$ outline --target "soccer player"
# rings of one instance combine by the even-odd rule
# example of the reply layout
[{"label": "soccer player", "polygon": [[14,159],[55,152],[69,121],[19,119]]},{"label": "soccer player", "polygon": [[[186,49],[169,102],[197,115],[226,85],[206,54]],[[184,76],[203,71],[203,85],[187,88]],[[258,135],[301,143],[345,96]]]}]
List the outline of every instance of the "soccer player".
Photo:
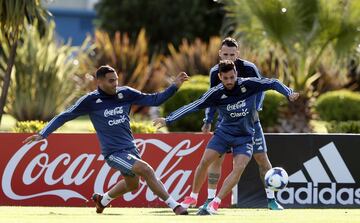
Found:
[{"label": "soccer player", "polygon": [[[261,77],[260,73],[255,65],[248,61],[239,58],[238,42],[234,39],[227,36],[222,42],[219,52],[219,56],[221,60],[232,60],[236,67],[238,77],[248,78],[249,77]],[[260,121],[256,111],[255,132],[254,139],[255,143],[253,149],[253,156],[259,168],[260,178],[265,186],[264,179],[265,174],[272,166],[267,155],[267,148],[265,139]],[[207,204],[214,199],[216,193],[217,185],[221,175],[221,167],[225,156],[221,156],[211,164],[208,171],[208,198],[204,204],[199,208],[199,213],[206,209]],[[205,133],[210,132],[212,123],[216,109],[212,107],[205,109],[204,124],[201,129]],[[273,191],[265,187],[266,196],[267,196],[268,206],[269,210],[283,210],[283,208],[276,200]],[[210,87],[213,87],[221,83],[218,75],[219,71],[218,64],[210,68]],[[257,93],[256,104],[256,110],[258,111],[262,111],[262,104],[264,97],[264,92]],[[183,201],[186,203],[190,203],[190,205],[195,206],[194,202],[195,200],[189,197]],[[218,118],[217,125],[221,120],[221,115]],[[231,153],[231,150],[227,151]]]},{"label": "soccer player", "polygon": [[109,166],[121,172],[124,178],[103,195],[95,194],[91,197],[95,203],[97,213],[102,213],[105,207],[114,199],[128,192],[136,190],[139,184],[139,177],[143,178],[151,190],[157,195],[173,210],[176,215],[184,215],[188,214],[186,209],[184,208],[170,196],[160,180],[156,176],[152,167],[147,163],[141,159],[137,148],[133,141],[134,139],[130,127],[130,120],[129,115],[130,109],[133,104],[149,106],[158,106],[171,97],[188,77],[186,73],[182,72],[178,74],[173,84],[161,93],[147,94],[138,91],[130,87],[124,86],[118,87],[118,76],[115,70],[109,66],[101,66],[96,72],[96,76],[98,89],[81,97],[77,102],[65,111],[55,117],[37,134],[31,136],[24,140],[24,143],[29,143],[35,141],[42,140],[66,122],[82,115],[89,115],[97,134],[101,147],[101,152]]},{"label": "soccer player", "polygon": [[[296,100],[299,95],[275,79],[259,78],[237,78],[235,64],[230,60],[224,60],[219,62],[219,77],[222,83],[212,88],[211,88],[197,100],[178,109],[165,118],[160,118],[154,119],[154,125],[160,127],[170,124],[185,115],[196,110],[209,107],[216,107],[221,115],[222,119],[215,130],[214,134],[209,142],[200,162],[195,172],[194,179],[190,196],[196,202],[198,194],[206,178],[207,171],[210,164],[216,160],[232,147],[233,159],[233,170],[226,178],[221,188],[216,196],[207,206],[207,211],[211,214],[217,213],[217,211],[222,199],[227,195],[238,182],[244,169],[250,160],[253,154],[254,122],[257,120],[256,115],[257,114],[256,105],[257,93],[271,89],[275,90],[286,96],[291,101]],[[185,209],[189,207],[189,205],[184,204]]]}]

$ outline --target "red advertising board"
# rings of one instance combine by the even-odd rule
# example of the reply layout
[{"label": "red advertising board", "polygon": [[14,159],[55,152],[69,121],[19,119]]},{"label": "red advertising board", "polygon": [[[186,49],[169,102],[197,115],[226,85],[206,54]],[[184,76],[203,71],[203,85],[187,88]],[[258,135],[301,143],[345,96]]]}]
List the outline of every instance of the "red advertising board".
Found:
[{"label": "red advertising board", "polygon": [[[121,177],[120,173],[110,168],[104,161],[103,157],[100,153],[99,145],[95,134],[52,134],[45,140],[29,144],[21,143],[30,134],[0,133],[0,172],[1,176],[0,205],[49,206],[92,206],[92,202],[87,202],[94,192],[103,193],[110,189]],[[191,192],[191,186],[195,170],[209,139],[212,135],[206,134],[169,133],[171,134],[135,134],[135,140],[143,159],[151,165],[169,192],[176,200],[180,201]],[[160,201],[147,186],[142,179],[138,190],[125,194],[112,202],[112,206],[119,207],[161,207],[165,204]],[[230,155],[224,162],[221,183],[230,171],[232,163]],[[199,204],[206,200],[206,184],[204,184],[199,196]],[[221,202],[223,207],[230,207],[231,197],[230,195]]]}]

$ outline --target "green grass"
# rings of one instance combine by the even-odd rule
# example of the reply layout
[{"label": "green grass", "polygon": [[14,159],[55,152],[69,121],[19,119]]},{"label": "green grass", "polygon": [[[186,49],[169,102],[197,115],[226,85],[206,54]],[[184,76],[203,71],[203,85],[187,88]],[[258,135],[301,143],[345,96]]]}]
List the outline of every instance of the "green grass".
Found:
[{"label": "green grass", "polygon": [[99,223],[103,222],[110,223],[148,223],[152,222],[161,223],[195,223],[199,222],[206,223],[232,223],[236,222],[247,223],[302,223],[306,222],[313,223],[360,223],[360,209],[287,209],[283,211],[270,211],[266,209],[220,209],[219,214],[211,216],[199,216],[195,215],[197,209],[190,209],[190,216],[175,216],[171,210],[167,208],[107,208],[102,215],[96,214],[94,208],[47,207],[12,207],[2,206],[0,209],[0,216],[1,222],[12,223],[18,222],[27,223],[66,223],[70,222],[83,223]]},{"label": "green grass", "polygon": [[[57,133],[94,133],[94,129],[92,124],[88,116],[82,116],[77,118],[66,123],[55,132]],[[12,116],[8,115],[3,115],[0,127],[0,132],[13,132],[13,128],[15,127],[16,121]],[[131,119],[140,122],[147,122],[152,123],[152,120],[147,120],[142,117],[134,116],[136,117],[131,117]],[[169,130],[165,127],[162,128],[158,130],[158,132],[163,133],[167,133],[168,131]]]},{"label": "green grass", "polygon": [[0,125],[0,132],[8,131],[12,131],[12,129],[15,125],[16,123],[16,119],[9,115],[3,115],[2,118]]},{"label": "green grass", "polygon": [[310,120],[310,125],[315,133],[328,133],[326,126],[327,121],[315,120]]},{"label": "green grass", "polygon": [[[88,117],[87,116],[83,116],[66,123],[62,127],[57,130],[57,132],[70,133],[68,132],[77,133],[91,132],[91,129],[93,129],[92,125]],[[12,132],[14,127],[15,127],[16,121],[12,116],[8,115],[3,115],[0,127],[0,132]]]}]

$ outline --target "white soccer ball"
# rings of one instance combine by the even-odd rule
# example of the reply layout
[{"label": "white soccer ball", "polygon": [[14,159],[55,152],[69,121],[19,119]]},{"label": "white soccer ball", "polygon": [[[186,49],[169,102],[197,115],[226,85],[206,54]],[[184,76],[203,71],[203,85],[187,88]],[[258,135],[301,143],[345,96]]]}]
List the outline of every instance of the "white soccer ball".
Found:
[{"label": "white soccer ball", "polygon": [[265,183],[266,187],[274,191],[277,191],[282,189],[285,188],[288,183],[288,175],[286,171],[283,168],[279,167],[274,167],[267,171],[267,172],[265,175]]}]

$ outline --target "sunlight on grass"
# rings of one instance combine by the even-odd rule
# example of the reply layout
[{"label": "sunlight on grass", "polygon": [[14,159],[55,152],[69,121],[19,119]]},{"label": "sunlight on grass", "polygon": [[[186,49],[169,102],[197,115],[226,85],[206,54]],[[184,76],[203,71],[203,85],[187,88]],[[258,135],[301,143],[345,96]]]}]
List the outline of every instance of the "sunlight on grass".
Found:
[{"label": "sunlight on grass", "polygon": [[[57,133],[94,133],[95,131],[93,126],[88,116],[82,116],[77,118],[66,123],[55,132]],[[13,128],[15,127],[16,121],[12,116],[8,115],[4,115],[0,126],[0,132],[13,132]],[[138,122],[144,122],[152,124],[152,120],[147,120],[142,117],[138,116],[134,117],[131,117],[131,120],[134,120]],[[160,133],[167,133],[168,129],[165,127],[162,128],[157,131]]]},{"label": "sunlight on grass", "polygon": [[0,132],[10,131],[14,128],[16,123],[16,119],[9,115],[3,115],[2,118],[2,120],[0,124]]},{"label": "sunlight on grass", "polygon": [[0,208],[0,216],[1,222],[5,222],[10,223],[17,222],[40,223],[45,222],[63,223],[72,222],[83,223],[101,222],[114,223],[125,222],[148,223],[152,222],[161,223],[170,223],[174,222],[185,223],[209,222],[214,223],[232,223],[236,222],[247,223],[277,223],[282,222],[301,223],[307,222],[318,223],[360,223],[360,209],[287,209],[283,211],[270,211],[266,209],[220,209],[218,215],[206,216],[196,216],[197,209],[190,209],[190,216],[175,216],[173,212],[168,208],[107,208],[104,213],[100,215],[95,213],[94,207],[81,208],[63,207],[6,207],[4,206]]},{"label": "sunlight on grass", "polygon": [[328,132],[325,126],[327,122],[318,120],[311,120],[310,123],[311,128],[312,128],[314,133],[328,133]]}]

